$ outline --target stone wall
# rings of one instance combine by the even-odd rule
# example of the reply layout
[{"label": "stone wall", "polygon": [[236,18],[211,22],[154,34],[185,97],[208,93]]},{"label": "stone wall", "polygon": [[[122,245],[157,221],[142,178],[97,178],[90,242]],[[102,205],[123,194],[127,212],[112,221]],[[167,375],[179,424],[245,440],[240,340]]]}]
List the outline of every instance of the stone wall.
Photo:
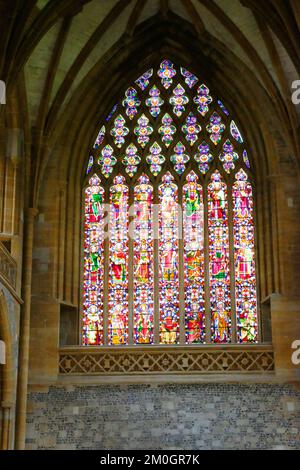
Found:
[{"label": "stone wall", "polygon": [[220,384],[180,385],[115,385],[52,387],[46,392],[33,391],[29,394],[26,449],[183,449],[187,450],[196,449],[300,449],[300,392],[287,385],[252,384],[248,385]]}]

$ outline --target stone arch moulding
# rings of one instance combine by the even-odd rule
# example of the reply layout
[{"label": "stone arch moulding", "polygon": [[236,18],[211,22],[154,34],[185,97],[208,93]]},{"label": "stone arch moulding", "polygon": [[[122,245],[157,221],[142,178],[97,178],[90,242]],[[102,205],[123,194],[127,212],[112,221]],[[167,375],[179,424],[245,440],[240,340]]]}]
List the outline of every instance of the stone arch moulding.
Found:
[{"label": "stone arch moulding", "polygon": [[[208,86],[212,85],[218,95],[239,114],[242,126],[247,135],[247,139],[255,147],[260,137],[264,141],[261,126],[252,126],[251,121],[267,123],[267,119],[277,119],[282,102],[275,93],[273,81],[268,90],[251,69],[223,44],[207,32],[199,37],[195,36],[187,22],[176,17],[172,26],[166,23],[149,20],[139,26],[132,38],[126,38],[126,48],[123,37],[104,55],[82,79],[76,88],[68,96],[69,100],[66,105],[67,87],[64,91],[63,98],[50,108],[48,123],[49,142],[57,143],[68,136],[70,142],[79,143],[81,148],[74,148],[70,155],[67,151],[60,160],[63,171],[74,171],[82,177],[83,159],[85,159],[84,147],[88,150],[89,144],[97,132],[99,117],[107,115],[124,88],[145,70],[158,64],[163,56],[169,57],[172,61],[188,68],[193,68]],[[268,152],[261,157],[262,149],[255,149],[254,157],[260,159],[260,164],[271,158]],[[269,168],[272,164],[271,159],[263,172],[274,172],[275,168]],[[73,151],[80,154],[75,160]],[[264,110],[269,108],[268,117]],[[262,171],[261,164],[256,171]],[[286,141],[290,140],[287,132]],[[45,170],[46,160],[42,166]],[[258,173],[259,179],[264,175]],[[67,167],[65,160],[69,160]]]},{"label": "stone arch moulding", "polygon": [[[74,220],[80,220],[81,198],[78,189],[82,184],[84,170],[88,156],[88,142],[94,141],[99,125],[99,117],[107,115],[117,96],[141,73],[153,64],[157,64],[162,56],[169,57],[177,64],[181,64],[187,68],[192,61],[194,53],[199,57],[198,63],[191,67],[195,73],[201,74],[201,67],[207,66],[208,73],[212,72],[211,80],[203,76],[203,81],[216,90],[216,94],[233,108],[237,110],[236,114],[240,117],[241,126],[248,140],[253,146],[253,155],[260,164],[256,165],[257,181],[263,182],[271,167],[276,166],[270,152],[266,150],[265,139],[267,132],[267,119],[262,110],[270,106],[277,121],[278,114],[258,79],[243,64],[242,69],[246,77],[243,83],[238,79],[241,63],[231,52],[218,45],[219,50],[214,50],[208,34],[196,42],[204,47],[201,52],[195,44],[192,54],[187,39],[193,37],[186,28],[178,33],[170,32],[170,38],[159,40],[155,31],[151,32],[146,41],[144,33],[147,29],[145,25],[145,31],[141,27],[140,36],[134,35],[134,41],[129,40],[126,49],[121,43],[116,45],[107,54],[86,76],[70,98],[65,112],[59,115],[57,121],[53,120],[51,140],[56,142],[55,153],[47,153],[54,156],[51,167],[56,159],[58,169],[56,176],[62,180],[61,201],[57,214],[57,220],[66,220],[66,226],[61,223],[57,233],[57,240],[65,240],[67,229],[73,245],[71,249],[63,245],[55,248],[54,258],[59,260],[59,266],[62,271],[60,291],[55,294],[56,300],[78,306],[79,292],[79,262],[81,250],[80,223],[74,225]],[[265,274],[265,260],[271,256],[272,248],[272,225],[264,216],[259,224],[258,244],[261,248],[263,237],[268,237],[267,252],[259,254],[259,266],[260,277],[270,280],[261,294],[261,298],[274,290],[273,286],[272,273]],[[266,218],[270,217],[270,201],[273,195],[262,183],[258,190],[258,204],[265,210]],[[42,197],[53,180],[49,174],[42,178],[45,184]],[[157,48],[157,53],[149,53],[149,44],[153,41]],[[256,122],[264,122],[265,128],[255,125]],[[255,102],[248,97],[252,93],[256,98]],[[70,207],[69,214],[67,216],[64,207]],[[64,144],[60,147],[62,135],[64,135]],[[105,367],[103,371],[109,373],[110,367]],[[75,111],[78,111],[76,120],[73,120]],[[45,161],[40,167],[48,167]],[[126,374],[126,369],[117,372]],[[56,278],[53,284],[60,284]],[[179,35],[184,46],[180,45]],[[224,87],[223,94],[219,91]],[[236,100],[237,106],[232,105]],[[214,80],[218,85],[214,87]],[[89,366],[85,373],[90,371]],[[137,41],[138,36],[142,41]]]},{"label": "stone arch moulding", "polygon": [[[260,225],[262,234],[267,237],[266,252],[260,255],[261,288],[261,298],[265,298],[269,293],[281,291],[275,280],[280,278],[280,258],[274,260],[274,269],[278,276],[274,276],[271,265],[264,261],[272,258],[272,244],[276,245],[276,214],[270,212],[269,208],[274,197],[273,190],[265,181],[267,174],[277,174],[276,150],[266,144],[271,142],[267,121],[274,120],[274,126],[280,127],[278,120],[278,101],[272,99],[253,72],[248,68],[230,51],[216,41],[216,50],[212,46],[212,40],[208,34],[196,41],[192,34],[185,28],[181,32],[168,31],[169,37],[158,40],[156,28],[152,32],[149,24],[144,26],[135,37],[135,41],[130,41],[125,49],[121,44],[116,45],[84,78],[70,100],[67,112],[59,118],[59,126],[69,138],[70,146],[62,150],[62,159],[58,150],[60,170],[59,175],[63,181],[68,181],[65,199],[76,200],[76,207],[80,204],[75,188],[82,182],[89,150],[89,143],[94,140],[99,129],[101,117],[107,115],[118,97],[129,83],[145,70],[158,64],[163,56],[168,56],[175,63],[193,69],[203,80],[231,109],[235,109],[247,142],[251,143],[251,152],[255,162],[255,177],[257,182],[258,204],[263,206],[266,216],[262,218]],[[158,52],[149,54],[149,40],[153,40]],[[71,119],[62,124],[69,114],[79,116],[73,126]],[[70,257],[66,261],[69,273],[72,261]],[[274,112],[267,115],[262,110],[271,108]],[[237,79],[243,71],[243,81]],[[69,229],[76,232],[77,228],[73,226]],[[193,54],[189,49],[189,43],[193,49]],[[265,125],[256,126],[257,121]],[[78,246],[74,248],[79,256]],[[73,293],[78,289],[74,284]],[[193,56],[198,58],[193,63]],[[80,239],[77,233],[76,240]],[[263,244],[259,242],[261,249]],[[149,33],[149,37],[145,33]]]},{"label": "stone arch moulding", "polygon": [[84,348],[62,348],[60,356],[60,373],[65,376],[86,374],[99,375],[119,375],[125,374],[134,375],[143,374],[152,375],[161,373],[165,375],[178,373],[184,375],[196,375],[200,373],[217,374],[228,372],[232,375],[240,372],[248,374],[267,374],[272,373],[273,363],[272,348],[268,345],[245,345],[240,349],[239,345],[227,345],[217,348],[212,345],[202,345],[201,348],[190,350],[185,346],[170,348],[166,351],[158,346],[152,346],[151,350],[143,347],[135,348],[126,347],[126,351],[121,348],[105,349],[89,348],[85,350]]}]

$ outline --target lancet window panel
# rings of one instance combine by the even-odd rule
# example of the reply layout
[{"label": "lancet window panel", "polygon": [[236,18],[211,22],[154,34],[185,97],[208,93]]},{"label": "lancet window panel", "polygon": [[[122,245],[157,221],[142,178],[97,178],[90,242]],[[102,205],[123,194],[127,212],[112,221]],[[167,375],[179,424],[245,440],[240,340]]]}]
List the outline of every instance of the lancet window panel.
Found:
[{"label": "lancet window panel", "polygon": [[165,59],[159,65],[148,70],[134,81],[99,124],[99,130],[87,160],[84,208],[81,336],[83,345],[174,345],[178,344],[199,345],[206,343],[256,343],[259,337],[255,252],[255,222],[251,152],[246,143],[237,118],[198,75]]}]

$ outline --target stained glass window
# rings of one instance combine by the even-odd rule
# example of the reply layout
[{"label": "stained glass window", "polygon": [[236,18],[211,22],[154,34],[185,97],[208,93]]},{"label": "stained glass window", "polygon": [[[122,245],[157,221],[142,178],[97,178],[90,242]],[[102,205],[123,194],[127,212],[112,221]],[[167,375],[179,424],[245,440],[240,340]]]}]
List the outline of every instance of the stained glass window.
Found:
[{"label": "stained glass window", "polygon": [[233,215],[234,237],[235,277],[236,317],[237,315],[237,336],[239,342],[252,342],[257,340],[257,308],[256,293],[254,237],[253,204],[252,187],[245,172],[241,169],[236,175],[236,181],[233,186]]},{"label": "stained glass window", "polygon": [[223,145],[223,150],[221,154],[219,156],[220,161],[223,163],[223,167],[226,172],[229,173],[235,168],[235,163],[239,158],[238,154],[234,151],[234,148],[230,140],[226,140]]},{"label": "stained glass window", "polygon": [[218,104],[220,108],[226,116],[229,116],[230,113],[229,112],[222,102],[221,100],[217,100]]},{"label": "stained glass window", "polygon": [[117,162],[117,160],[113,155],[114,150],[113,149],[110,145],[106,145],[101,151],[101,155],[98,160],[101,172],[107,179],[111,173],[113,172],[113,167]]},{"label": "stained glass window", "polygon": [[183,187],[183,195],[184,259],[185,279],[184,283],[185,297],[185,327],[186,343],[199,343],[204,342],[205,334],[205,301],[204,278],[204,222],[203,193],[201,185],[197,183],[198,177],[193,171],[187,177],[187,182]]},{"label": "stained glass window", "polygon": [[91,155],[89,158],[88,164],[86,172],[86,174],[89,174],[91,171],[93,166],[94,160],[93,156]]},{"label": "stained glass window", "polygon": [[160,96],[160,90],[154,85],[151,89],[149,93],[150,97],[145,100],[145,104],[151,109],[149,109],[150,113],[153,117],[157,117],[160,113],[161,109],[160,109],[164,102],[164,101]]},{"label": "stained glass window", "polygon": [[191,147],[195,143],[198,138],[198,135],[201,130],[201,126],[197,123],[197,119],[196,116],[191,113],[187,116],[184,126],[182,126],[182,130],[185,135],[186,140],[190,143]]},{"label": "stained glass window", "polygon": [[165,158],[161,153],[162,149],[161,148],[157,142],[154,142],[150,148],[150,153],[146,158],[146,162],[149,164],[151,173],[155,176],[157,176],[160,172],[162,168],[162,164],[165,162]]},{"label": "stained glass window", "polygon": [[182,67],[180,68],[182,76],[185,78],[185,83],[191,88],[198,82],[198,78],[193,74],[186,69]]},{"label": "stained glass window", "polygon": [[83,254],[82,301],[82,345],[162,345],[217,343],[256,343],[259,337],[259,313],[257,304],[255,236],[253,184],[250,172],[253,168],[251,150],[247,146],[233,114],[213,92],[213,85],[204,84],[201,74],[175,64],[167,58],[161,60],[158,68],[151,67],[136,77],[132,85],[128,84],[114,106],[107,109],[94,142],[87,157],[87,165],[85,170]]},{"label": "stained glass window", "polygon": [[116,146],[116,147],[121,148],[125,141],[125,135],[126,137],[129,132],[129,130],[125,125],[126,122],[122,115],[119,115],[114,121],[114,126],[111,130],[110,132],[113,137],[114,137],[114,142]]},{"label": "stained glass window", "polygon": [[213,160],[213,156],[210,152],[210,148],[208,144],[204,141],[198,146],[198,151],[195,155],[195,159],[199,164],[198,166],[201,173],[206,174],[210,168],[210,164]]},{"label": "stained glass window", "polygon": [[203,85],[200,85],[197,91],[197,94],[194,98],[194,102],[198,105],[197,109],[200,114],[204,117],[207,113],[209,110],[209,106],[212,102],[212,98],[209,94],[209,90],[206,85],[202,84]]},{"label": "stained glass window", "polygon": [[211,178],[211,182],[208,186],[208,221],[209,243],[209,267],[210,289],[210,298],[212,337],[213,342],[221,343],[230,342],[231,336],[231,315],[230,292],[229,253],[228,209],[227,188],[226,184],[223,182],[221,174],[216,169]]},{"label": "stained glass window", "polygon": [[161,134],[161,138],[166,147],[169,147],[173,140],[173,136],[176,132],[176,128],[173,124],[173,120],[171,116],[167,113],[163,116],[162,121],[162,125],[158,130],[159,134]]},{"label": "stained glass window", "polygon": [[237,142],[242,143],[243,143],[243,139],[241,134],[235,122],[232,120],[230,124],[230,131],[232,136]]},{"label": "stained glass window", "polygon": [[115,104],[108,115],[107,114],[106,121],[109,121],[115,113],[118,107],[118,103],[116,104]]},{"label": "stained glass window", "polygon": [[167,172],[162,179],[163,183],[159,187],[159,200],[160,204],[159,221],[159,284],[160,324],[160,343],[165,344],[174,344],[178,342],[179,334],[179,284],[178,261],[178,190],[177,186],[173,181],[174,179],[170,172]]},{"label": "stained glass window", "polygon": [[212,142],[216,145],[220,142],[222,138],[222,134],[225,130],[225,126],[222,122],[221,117],[215,112],[214,112],[209,119],[210,121],[206,128],[208,133],[210,134],[210,138]]},{"label": "stained glass window", "polygon": [[125,178],[120,175],[114,178],[113,185],[110,190],[110,229],[109,252],[109,299],[108,304],[109,308],[108,321],[108,328],[109,344],[117,345],[122,344],[127,344],[128,340],[128,187],[124,184]]},{"label": "stained glass window", "polygon": [[137,172],[138,166],[141,160],[141,159],[137,153],[137,147],[132,143],[127,147],[126,151],[126,155],[122,161],[125,166],[125,170],[131,177]]},{"label": "stained glass window", "polygon": [[143,148],[146,146],[150,139],[150,135],[153,133],[153,129],[149,124],[149,120],[143,113],[142,116],[138,119],[137,124],[139,124],[135,127],[134,132],[136,135],[138,144]]},{"label": "stained glass window", "polygon": [[162,85],[167,89],[170,87],[173,82],[173,78],[176,74],[177,73],[175,69],[174,68],[173,63],[169,60],[164,60],[160,65],[160,69],[157,71],[158,75],[161,79]]},{"label": "stained glass window", "polygon": [[140,102],[137,95],[137,91],[132,87],[130,87],[125,93],[125,97],[122,103],[126,110],[127,117],[128,116],[131,120],[137,114],[138,110],[137,109],[139,105],[140,107]]},{"label": "stained glass window", "polygon": [[154,257],[154,246],[152,221],[153,201],[153,188],[149,183],[149,179],[146,175],[142,175],[139,179],[137,185],[134,190],[134,212],[135,217],[134,238],[134,252],[133,256],[134,268],[134,337],[135,343],[144,343],[148,344],[153,342],[154,324],[154,267],[153,263]]},{"label": "stained glass window", "polygon": [[178,174],[182,174],[184,172],[186,164],[189,160],[190,159],[189,155],[185,152],[186,149],[184,145],[180,142],[178,142],[174,147],[174,154],[170,156],[170,161],[174,164],[174,168],[175,170]]},{"label": "stained glass window", "polygon": [[84,238],[84,271],[83,284],[84,288],[83,303],[83,344],[88,345],[94,345],[103,344],[103,292],[104,270],[103,258],[104,248],[104,190],[101,186],[101,180],[96,174],[89,180],[89,184],[85,191]]},{"label": "stained glass window", "polygon": [[153,69],[150,69],[146,72],[135,81],[135,82],[143,91],[149,84],[149,79],[152,77],[153,73]]},{"label": "stained glass window", "polygon": [[100,146],[103,141],[103,140],[105,136],[105,126],[103,125],[100,130],[98,134],[93,148],[96,149]]},{"label": "stained glass window", "polygon": [[185,110],[185,106],[188,102],[189,100],[185,93],[185,89],[179,84],[174,88],[173,93],[169,101],[172,106],[173,106],[173,113],[179,117],[182,115]]}]

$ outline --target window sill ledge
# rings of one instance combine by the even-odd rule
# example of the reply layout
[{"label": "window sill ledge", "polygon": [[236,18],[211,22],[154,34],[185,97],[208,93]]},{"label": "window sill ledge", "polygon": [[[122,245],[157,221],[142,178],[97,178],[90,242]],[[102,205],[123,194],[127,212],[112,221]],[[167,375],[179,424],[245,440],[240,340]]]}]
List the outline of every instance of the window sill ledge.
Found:
[{"label": "window sill ledge", "polygon": [[167,345],[106,347],[66,346],[59,349],[59,377],[82,376],[97,376],[101,377],[114,376],[142,376],[145,380],[145,376],[179,376],[184,377],[211,376],[227,376],[231,381],[236,374],[249,375],[274,374],[274,357],[272,344],[234,344],[230,345],[216,344],[203,345],[181,345],[171,346]]}]

